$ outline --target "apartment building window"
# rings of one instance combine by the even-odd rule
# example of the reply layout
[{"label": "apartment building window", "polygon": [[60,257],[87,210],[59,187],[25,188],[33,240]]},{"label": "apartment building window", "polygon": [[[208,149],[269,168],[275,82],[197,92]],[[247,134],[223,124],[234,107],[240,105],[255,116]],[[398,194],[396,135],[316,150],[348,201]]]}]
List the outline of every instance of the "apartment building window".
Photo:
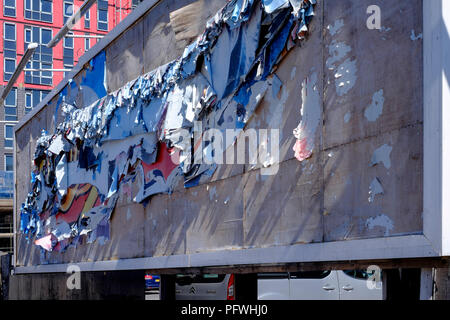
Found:
[{"label": "apartment building window", "polygon": [[16,51],[17,47],[16,40],[16,24],[6,23],[4,25],[4,57],[16,60]]},{"label": "apartment building window", "polygon": [[5,125],[5,139],[4,144],[5,148],[13,148],[13,136],[14,126],[12,125],[7,125],[9,124]]},{"label": "apartment building window", "polygon": [[85,15],[85,28],[88,29],[90,28],[90,10],[88,10]]},{"label": "apartment building window", "polygon": [[17,62],[13,59],[4,58],[4,81],[9,81],[13,74],[15,69],[16,63]]},{"label": "apartment building window", "polygon": [[66,23],[69,18],[73,15],[73,2],[71,1],[65,1],[63,5],[63,16],[64,24]]},{"label": "apartment building window", "polygon": [[8,121],[16,121],[18,120],[17,115],[17,89],[13,88],[6,98],[4,104],[4,108],[5,120]]},{"label": "apartment building window", "polygon": [[16,47],[17,49],[16,40],[16,28],[15,24],[5,23],[4,26],[4,31],[3,33],[4,37],[3,41],[4,53],[4,81],[8,81],[11,77],[15,70],[16,64]]},{"label": "apartment building window", "polygon": [[50,91],[46,90],[41,90],[34,89],[30,90],[27,90],[25,94],[25,113],[28,113],[40,103],[46,96]]},{"label": "apartment building window", "polygon": [[25,13],[25,18],[28,19],[41,21],[46,22],[52,22],[52,0],[25,0]]},{"label": "apartment building window", "polygon": [[104,0],[98,0],[97,3],[97,19],[98,23],[97,28],[98,30],[107,31],[108,31],[108,2]]},{"label": "apartment building window", "polygon": [[33,107],[33,102],[32,104],[33,99],[32,96],[32,92],[30,91],[26,91],[25,96],[25,112],[26,114],[30,112],[31,111]]},{"label": "apartment building window", "polygon": [[[34,69],[52,69],[53,61],[53,52],[52,48],[49,48],[45,45],[52,40],[52,30],[38,27],[25,26],[25,48],[27,48],[29,43],[34,42],[39,44],[31,60],[27,65],[27,68]],[[31,72],[25,72],[25,83],[43,85],[52,85],[52,71],[33,71]]]},{"label": "apartment building window", "polygon": [[39,99],[35,105],[33,107],[37,106],[50,92],[51,91],[43,90],[33,90],[35,91],[39,91]]},{"label": "apartment building window", "polygon": [[[90,40],[89,38],[85,38],[85,51],[88,51],[90,48]],[[86,36],[89,34],[85,34]]]},{"label": "apartment building window", "polygon": [[4,16],[12,17],[16,17],[16,0],[3,0],[3,8],[4,8],[3,12]]},{"label": "apartment building window", "polygon": [[40,103],[50,91],[45,90],[41,90],[33,89],[31,90],[27,90],[25,94],[25,113],[28,113]]},{"label": "apartment building window", "polygon": [[[63,41],[63,64],[66,66],[73,66],[74,60],[74,38],[66,37],[65,37]],[[67,34],[69,35],[73,35],[73,33],[71,32]]]},{"label": "apartment building window", "polygon": [[14,167],[13,162],[13,154],[5,154],[5,171],[13,171]]}]

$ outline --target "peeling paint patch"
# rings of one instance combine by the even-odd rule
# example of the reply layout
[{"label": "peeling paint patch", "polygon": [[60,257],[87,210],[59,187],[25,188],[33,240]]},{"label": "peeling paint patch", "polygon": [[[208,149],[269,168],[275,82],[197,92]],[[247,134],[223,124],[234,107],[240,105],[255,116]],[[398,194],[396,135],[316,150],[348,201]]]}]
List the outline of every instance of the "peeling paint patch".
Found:
[{"label": "peeling paint patch", "polygon": [[366,226],[369,230],[373,230],[376,227],[380,227],[385,228],[385,231],[384,236],[389,236],[394,227],[393,221],[390,218],[383,214],[379,215],[374,218],[372,217],[366,220]]},{"label": "peeling paint patch", "polygon": [[348,121],[350,121],[352,116],[351,112],[347,112],[344,117],[344,121],[346,124],[350,122]]},{"label": "peeling paint patch", "polygon": [[411,30],[411,34],[410,38],[412,41],[416,41],[420,39],[423,39],[423,34],[421,33],[416,36],[415,33],[415,31],[413,30]]},{"label": "peeling paint patch", "polygon": [[318,75],[315,71],[311,76],[305,79],[302,84],[302,104],[301,113],[302,119],[298,127],[294,131],[294,136],[296,137],[297,141],[293,149],[295,153],[295,157],[300,161],[303,161],[311,157],[314,147],[316,129],[320,122],[321,118],[321,110],[320,97],[317,86]]},{"label": "peeling paint patch", "polygon": [[365,116],[368,121],[373,122],[377,120],[382,113],[383,111],[384,102],[385,100],[383,95],[384,93],[383,89],[381,89],[374,94],[372,98],[372,103],[366,108],[365,112]]},{"label": "peeling paint patch", "polygon": [[337,71],[335,75],[336,81],[336,91],[339,96],[342,96],[348,93],[350,89],[352,89],[356,83],[357,78],[356,75],[357,68],[356,64],[356,60],[351,60],[348,58],[339,66]]},{"label": "peeling paint patch", "polygon": [[347,54],[351,52],[351,47],[342,42],[338,42],[334,40],[333,40],[329,46],[329,57],[326,62],[326,66],[331,70],[335,70],[336,68],[335,63],[341,61]]},{"label": "peeling paint patch", "polygon": [[[335,40],[333,40],[328,47],[329,56],[326,62],[326,65],[328,69],[335,72],[334,76],[336,88],[336,92],[340,97],[346,94],[353,88],[356,83],[357,77],[356,75],[357,69],[356,59],[352,60],[349,54],[352,50],[350,46],[343,42],[338,42]],[[336,64],[344,59],[346,58],[344,62],[343,62],[338,65]]]},{"label": "peeling paint patch", "polygon": [[334,25],[329,25],[327,28],[332,36],[336,35],[341,29],[344,25],[344,21],[343,19],[339,19],[334,22]]},{"label": "peeling paint patch", "polygon": [[390,155],[392,151],[392,147],[386,144],[384,144],[384,145],[377,149],[375,151],[371,159],[370,167],[371,166],[375,166],[380,163],[383,163],[386,169],[390,169],[391,165]]},{"label": "peeling paint patch", "polygon": [[384,194],[384,190],[379,179],[377,178],[375,178],[371,183],[369,187],[369,196],[368,200],[370,203],[374,202],[375,196],[378,195],[382,195]]}]

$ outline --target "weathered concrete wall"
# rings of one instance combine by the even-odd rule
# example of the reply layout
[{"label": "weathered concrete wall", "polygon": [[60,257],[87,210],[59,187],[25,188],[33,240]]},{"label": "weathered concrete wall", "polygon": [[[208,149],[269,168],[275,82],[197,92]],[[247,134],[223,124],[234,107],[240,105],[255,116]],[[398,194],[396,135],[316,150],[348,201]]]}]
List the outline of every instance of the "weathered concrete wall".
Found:
[{"label": "weathered concrete wall", "polygon": [[[145,300],[145,290],[144,271],[133,271],[119,272],[84,272],[80,273],[79,283],[74,279],[74,274],[65,273],[54,274],[14,275],[10,277],[9,294],[9,300],[119,300]],[[68,281],[71,286],[67,285]]]},{"label": "weathered concrete wall", "polygon": [[[411,39],[412,30],[417,35],[422,34],[422,1],[399,1],[394,4],[388,1],[378,2],[382,15],[382,30],[369,30],[366,26],[367,15],[363,14],[370,3],[366,1],[326,1],[324,9],[324,27],[332,26],[324,36],[324,56],[325,72],[323,148],[326,155],[324,171],[324,210],[329,213],[324,219],[325,241],[331,241],[365,237],[376,237],[422,231],[422,196],[423,138],[422,42]],[[390,165],[370,166],[374,152],[385,144],[391,148]],[[368,202],[368,186],[377,177],[385,193],[376,197],[372,203]],[[368,107],[377,101],[381,89],[384,102],[381,114],[370,114],[378,106]],[[346,46],[351,50],[336,62],[334,49],[340,51]],[[341,21],[345,25],[333,36],[330,31]],[[337,74],[344,74],[339,79]]]},{"label": "weathered concrete wall", "polygon": [[[373,3],[368,0],[318,1],[317,14],[312,23],[308,40],[287,55],[276,73],[283,84],[278,98],[267,94],[246,128],[280,128],[280,169],[276,176],[261,176],[260,167],[248,165],[221,165],[209,183],[187,190],[180,184],[171,195],[155,195],[146,207],[131,202],[138,191],[135,187],[131,195],[121,191],[118,205],[111,219],[111,239],[102,245],[97,242],[67,249],[64,254],[53,252],[47,257],[49,263],[84,262],[187,254],[222,250],[267,247],[296,244],[385,237],[422,233],[423,112],[422,83],[422,39],[412,40],[411,33],[422,34],[422,0],[378,1],[382,11],[382,30],[369,30],[366,26],[366,8]],[[106,48],[106,68],[108,92],[115,90],[140,75],[179,56],[194,34],[200,33],[206,21],[225,1],[163,1]],[[57,96],[53,105],[47,107],[17,132],[17,209],[24,200],[29,188],[30,165],[36,142],[43,128],[51,132],[55,125],[53,121]],[[302,92],[307,96],[318,95],[319,119],[316,129],[314,155],[301,163],[294,156],[293,146],[296,140],[292,133],[301,120]],[[23,267],[43,263],[39,249],[29,243],[19,234],[17,264]],[[370,202],[370,185],[375,181],[381,186],[384,193],[374,194]],[[382,160],[372,164],[372,160]]]},{"label": "weathered concrete wall", "polygon": [[434,280],[435,282],[434,295],[434,299],[437,300],[450,300],[450,269],[448,268],[438,268],[440,269],[435,269],[435,274],[436,276]]}]

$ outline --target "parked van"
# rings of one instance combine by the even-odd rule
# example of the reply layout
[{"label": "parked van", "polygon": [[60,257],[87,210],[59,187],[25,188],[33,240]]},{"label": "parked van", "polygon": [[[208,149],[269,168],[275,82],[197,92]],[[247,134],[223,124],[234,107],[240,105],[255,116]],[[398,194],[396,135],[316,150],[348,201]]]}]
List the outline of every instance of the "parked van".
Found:
[{"label": "parked van", "polygon": [[379,281],[369,283],[369,275],[366,271],[360,270],[347,270],[343,271],[332,271],[281,273],[268,273],[258,274],[258,300],[382,300],[383,298],[381,278]]},{"label": "parked van", "polygon": [[202,275],[177,275],[176,280],[176,300],[235,300],[235,294],[234,275],[232,274],[223,275],[213,274],[206,274]]},{"label": "parked van", "polygon": [[[259,273],[257,283],[258,300],[382,300],[383,298],[381,278],[378,282],[369,282],[369,274],[363,270],[346,270],[342,271],[322,271],[283,273]],[[206,275],[177,275],[176,282],[176,300],[235,300],[235,286],[234,275],[204,274]]]}]

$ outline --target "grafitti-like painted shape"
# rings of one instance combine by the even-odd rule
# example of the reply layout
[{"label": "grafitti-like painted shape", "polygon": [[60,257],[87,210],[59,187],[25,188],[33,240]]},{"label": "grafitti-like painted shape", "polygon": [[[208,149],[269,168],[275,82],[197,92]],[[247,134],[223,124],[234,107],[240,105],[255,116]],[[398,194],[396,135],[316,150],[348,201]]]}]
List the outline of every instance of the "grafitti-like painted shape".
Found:
[{"label": "grafitti-like painted shape", "polygon": [[76,185],[70,188],[69,189],[66,195],[61,203],[59,212],[56,216],[57,220],[61,219],[62,220],[68,223],[72,223],[77,221],[80,215],[89,211],[93,208],[99,206],[101,202],[96,188],[88,184],[82,185]]},{"label": "grafitti-like painted shape", "polygon": [[171,192],[174,180],[181,175],[181,172],[178,163],[179,151],[175,149],[168,149],[165,143],[161,143],[158,149],[158,156],[156,162],[152,164],[148,164],[142,161],[139,167],[140,167],[142,179],[142,186],[135,199],[136,202],[140,202],[152,195],[160,193]]}]

